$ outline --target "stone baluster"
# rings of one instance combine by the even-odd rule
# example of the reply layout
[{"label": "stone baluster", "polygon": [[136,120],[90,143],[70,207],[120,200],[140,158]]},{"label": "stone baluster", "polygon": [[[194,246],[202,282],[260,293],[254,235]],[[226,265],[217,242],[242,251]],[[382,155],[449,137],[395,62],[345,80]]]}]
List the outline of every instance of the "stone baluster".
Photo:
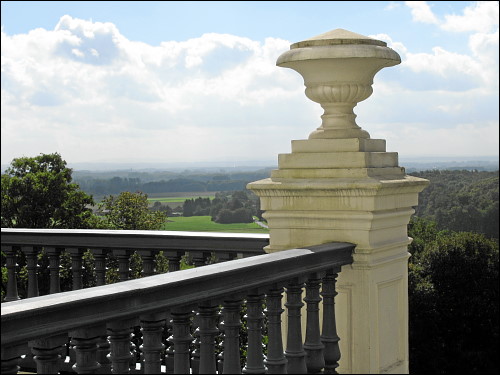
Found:
[{"label": "stone baluster", "polygon": [[199,251],[190,251],[190,254],[192,258],[193,263],[195,267],[200,267],[206,265],[207,258],[211,255],[210,254],[205,252]]},{"label": "stone baluster", "polygon": [[38,266],[37,262],[37,258],[40,248],[33,246],[22,246],[21,249],[26,255],[27,270],[28,276],[28,292],[27,298],[35,297],[39,295],[38,282],[37,270]]},{"label": "stone baluster", "polygon": [[242,300],[236,299],[232,299],[223,301],[223,307],[222,312],[223,316],[224,338],[223,373],[226,374],[241,374],[240,359],[239,330],[241,326],[240,316],[240,312],[242,304]]},{"label": "stone baluster", "polygon": [[266,306],[266,312],[268,323],[268,337],[267,356],[265,362],[269,374],[285,374],[287,361],[283,351],[281,323],[281,314],[283,313],[282,304],[282,298],[283,288],[275,285],[267,291]]},{"label": "stone baluster", "polygon": [[180,307],[172,310],[173,334],[172,340],[174,345],[174,373],[179,374],[190,374],[190,345],[192,341],[192,336],[190,333],[190,319],[192,315],[192,310],[187,307]]},{"label": "stone baluster", "polygon": [[76,354],[76,362],[72,367],[75,372],[79,374],[92,374],[97,372],[101,366],[98,362],[97,353],[98,355],[98,343],[100,340],[100,336],[106,328],[104,324],[95,326],[77,329],[69,332],[69,336],[71,337],[71,344],[72,344]]},{"label": "stone baluster", "polygon": [[140,317],[142,336],[143,334],[143,343],[140,348],[143,354],[144,360],[144,374],[159,374],[161,371],[161,354],[165,347],[162,342],[162,335],[167,315],[166,313],[158,313],[156,314],[149,314]]},{"label": "stone baluster", "polygon": [[67,251],[71,256],[71,260],[72,264],[71,268],[72,272],[72,280],[73,284],[72,289],[74,290],[78,290],[83,288],[82,273],[82,266],[83,262],[82,258],[85,251],[85,249],[81,248],[68,248]]},{"label": "stone baluster", "polygon": [[180,263],[182,255],[182,252],[178,251],[165,251],[164,253],[168,260],[168,272],[172,272],[180,270]]},{"label": "stone baluster", "polygon": [[301,281],[296,278],[288,283],[286,288],[287,300],[285,304],[288,313],[287,346],[285,351],[285,355],[287,359],[287,373],[292,374],[303,374],[307,373],[306,360],[306,353],[304,350],[302,341],[301,318],[301,308],[304,305],[301,300],[303,285]]},{"label": "stone baluster", "polygon": [[7,284],[7,288],[5,297],[4,302],[14,301],[19,299],[17,285],[17,281],[16,270],[17,264],[16,262],[17,252],[14,247],[10,246],[2,246],[1,250],[5,253],[6,259],[7,277],[8,275]]},{"label": "stone baluster", "polygon": [[208,300],[207,302],[203,303],[198,307],[199,325],[198,331],[200,339],[200,359],[198,373],[201,374],[212,374],[216,373],[216,368],[215,339],[219,331],[217,327],[217,318],[218,306]]},{"label": "stone baluster", "polygon": [[61,292],[59,271],[60,267],[60,256],[62,249],[54,247],[45,247],[45,250],[48,255],[49,259],[50,281],[50,294],[58,293]]},{"label": "stone baluster", "polygon": [[155,266],[154,261],[155,251],[151,250],[137,250],[138,254],[141,256],[143,263],[143,267],[142,276],[144,277],[151,276],[155,274]]},{"label": "stone baluster", "polygon": [[199,320],[199,315],[194,312],[194,316],[192,321],[193,331],[193,337],[191,357],[191,368],[192,374],[198,374],[200,361],[200,351],[201,343],[199,328],[200,325]]},{"label": "stone baluster", "polygon": [[111,351],[110,356],[112,367],[112,374],[121,374],[130,372],[130,364],[133,357],[130,349],[130,345],[132,334],[131,334],[133,327],[139,323],[134,319],[125,319],[127,320],[116,321],[108,323],[107,330],[109,337]]},{"label": "stone baluster", "polygon": [[307,306],[307,312],[306,335],[303,347],[307,355],[306,358],[307,370],[309,374],[321,373],[321,372],[325,365],[323,353],[324,346],[321,341],[320,333],[319,314],[319,304],[321,301],[319,290],[320,286],[320,277],[315,273],[310,275],[306,283],[306,296],[304,300]]},{"label": "stone baluster", "polygon": [[173,322],[170,316],[170,319],[167,319],[167,340],[168,346],[165,352],[165,364],[167,372],[168,373],[173,373],[174,365],[174,353],[173,332]]},{"label": "stone baluster", "polygon": [[138,337],[142,336],[139,325],[138,325],[132,328],[132,335],[130,343],[130,351],[132,354],[129,364],[131,371],[135,371],[137,366],[137,362],[142,362],[139,348],[136,344],[136,342],[139,342],[140,338]]},{"label": "stone baluster", "polygon": [[113,256],[114,254],[117,258],[119,266],[119,275],[120,281],[125,281],[129,279],[130,269],[130,250],[123,250],[119,249],[121,250],[113,250]]},{"label": "stone baluster", "polygon": [[21,360],[21,356],[27,353],[29,350],[26,344],[21,345],[13,346],[1,346],[1,374],[17,374],[20,369],[19,365]]},{"label": "stone baluster", "polygon": [[1,374],[17,374],[20,369],[19,362],[20,364],[21,356],[17,356],[13,358],[3,360],[8,357],[4,357],[3,351],[2,350],[1,370]]},{"label": "stone baluster", "polygon": [[51,337],[29,341],[27,345],[31,348],[37,367],[36,374],[58,374],[62,363],[61,358],[61,354],[67,342],[68,337],[65,333],[64,335],[51,336]]},{"label": "stone baluster", "polygon": [[106,257],[108,250],[106,249],[92,249],[92,251],[94,258],[95,263],[96,281],[96,286],[101,286],[106,284],[105,278],[106,270]]},{"label": "stone baluster", "polygon": [[264,295],[257,292],[258,291],[254,291],[247,296],[247,311],[246,318],[247,322],[248,342],[246,364],[242,372],[249,374],[265,374],[267,369],[264,364],[264,360],[262,342],[262,332],[264,316],[263,311],[263,301]]},{"label": "stone baluster", "polygon": [[335,296],[338,294],[335,289],[336,279],[340,270],[340,268],[333,270],[329,270],[323,280],[321,296],[323,297],[323,326],[321,340],[325,347],[324,352],[325,366],[324,373],[333,374],[337,373],[338,361],[340,360],[341,354],[339,346],[339,337],[337,333],[335,313]]},{"label": "stone baluster", "polygon": [[219,333],[217,337],[218,346],[218,350],[219,354],[217,356],[217,372],[220,374],[224,373],[223,372],[224,354],[224,326],[222,310],[219,308],[217,315],[217,326],[219,330]]},{"label": "stone baluster", "polygon": [[104,374],[111,374],[111,362],[109,358],[110,354],[110,350],[111,348],[110,343],[108,339],[108,335],[104,334],[99,336],[97,343],[98,348],[97,351],[97,360],[101,367],[100,368],[99,373]]},{"label": "stone baluster", "polygon": [[220,252],[216,253],[217,261],[218,262],[223,262],[232,260],[236,258],[237,256],[237,254],[233,252],[229,252],[225,251],[224,252]]}]

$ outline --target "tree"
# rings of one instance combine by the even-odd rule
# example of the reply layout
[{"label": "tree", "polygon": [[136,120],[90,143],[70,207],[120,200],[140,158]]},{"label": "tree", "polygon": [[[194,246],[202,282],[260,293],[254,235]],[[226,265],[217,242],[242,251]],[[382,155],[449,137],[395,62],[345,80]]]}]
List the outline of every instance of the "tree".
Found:
[{"label": "tree", "polygon": [[186,217],[190,217],[194,215],[195,208],[194,201],[193,199],[186,199],[183,204],[183,216]]},{"label": "tree", "polygon": [[465,232],[437,231],[435,223],[413,218],[408,233],[415,239],[408,250],[412,253],[409,265],[410,373],[458,373],[463,371],[465,363],[469,373],[496,373],[499,367],[497,352],[499,337],[499,255],[498,244],[481,234]]},{"label": "tree", "polygon": [[161,229],[166,219],[165,213],[161,211],[152,211],[148,209],[147,195],[141,192],[131,193],[133,192],[122,192],[116,197],[112,195],[105,197],[99,205],[98,211],[103,217],[103,221],[109,229],[140,230],[157,230]]},{"label": "tree", "polygon": [[[79,185],[72,182],[72,169],[66,167],[66,163],[57,152],[52,154],[41,154],[35,157],[22,157],[13,159],[10,166],[1,177],[1,221],[2,227],[17,228],[61,228],[72,229],[93,228],[94,217],[91,207],[94,203],[92,197],[81,191]],[[49,279],[48,258],[43,249],[38,255],[39,273],[39,287],[41,295],[49,293]],[[20,270],[18,280],[18,288],[20,296],[26,296],[27,278],[25,254],[18,249],[17,262]],[[71,284],[70,262],[68,254],[63,253],[61,257],[61,286],[63,290],[67,289]],[[1,280],[3,290],[5,280]],[[2,252],[2,265],[5,264]],[[1,267],[4,274],[5,267]],[[84,280],[87,275],[84,271]]]},{"label": "tree", "polygon": [[498,241],[499,235],[499,171],[484,172],[461,170],[448,171],[444,170],[434,170],[432,171],[416,172],[411,175],[428,179],[432,182],[426,189],[419,194],[419,202],[414,215],[435,221],[439,229],[446,229],[454,231],[462,231],[482,233],[489,237]]},{"label": "tree", "polygon": [[79,185],[72,182],[72,169],[66,167],[66,163],[57,152],[52,154],[41,154],[35,157],[22,157],[13,159],[11,165],[1,177],[1,221],[2,227],[33,228],[89,228],[92,215],[91,207],[94,203],[93,198],[80,190]]}]

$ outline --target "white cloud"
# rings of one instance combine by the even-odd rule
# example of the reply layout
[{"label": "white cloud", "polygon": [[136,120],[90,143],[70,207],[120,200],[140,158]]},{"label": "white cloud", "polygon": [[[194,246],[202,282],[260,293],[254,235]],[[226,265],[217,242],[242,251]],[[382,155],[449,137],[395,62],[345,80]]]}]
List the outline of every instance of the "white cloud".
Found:
[{"label": "white cloud", "polygon": [[375,39],[381,40],[386,42],[388,47],[392,48],[402,56],[406,56],[408,50],[403,43],[394,41],[393,40],[389,35],[385,34],[376,34],[372,35],[368,36]]},{"label": "white cloud", "polygon": [[[473,87],[482,87],[487,88],[491,92],[498,91],[499,33],[498,28],[495,32],[489,33],[475,33],[470,35],[468,46],[471,53],[459,53],[450,51],[438,46],[433,47],[431,53],[427,52],[413,53],[401,42],[395,41],[388,34],[382,34],[370,35],[370,37],[382,40],[388,43],[388,46],[400,54],[402,61],[401,68],[407,68],[416,73],[425,73],[447,79],[449,83],[454,82],[456,87],[463,88],[464,86]],[[427,80],[430,85],[435,84],[442,85],[442,81],[435,81]]]},{"label": "white cloud", "polygon": [[83,57],[86,55],[83,52],[78,49],[74,48],[72,50],[71,48],[71,53],[78,57]]},{"label": "white cloud", "polygon": [[[207,34],[185,41],[172,41],[156,46],[130,41],[121,35],[113,24],[86,21],[64,16],[53,31],[38,29],[27,34],[10,36],[2,33],[2,161],[38,150],[36,144],[49,139],[41,152],[56,151],[86,160],[111,159],[122,157],[156,160],[199,160],[208,156],[215,159],[224,158],[230,149],[237,158],[272,159],[277,153],[276,142],[261,142],[267,146],[255,154],[255,148],[245,141],[246,137],[267,132],[272,122],[281,121],[291,128],[297,127],[304,114],[300,112],[300,103],[306,101],[300,77],[292,72],[275,66],[276,58],[290,46],[289,41],[269,37],[263,43],[228,34]],[[282,100],[293,107],[275,114],[273,106],[279,107]]]},{"label": "white cloud", "polygon": [[480,73],[482,68],[479,62],[475,60],[470,56],[448,51],[440,47],[432,47],[432,54],[426,53],[407,53],[404,65],[408,67],[415,72],[427,71],[446,77],[457,73],[469,75],[475,75]]},{"label": "white cloud", "polygon": [[460,103],[459,104],[445,105],[437,105],[435,108],[440,111],[447,112],[447,113],[460,112],[464,107],[464,105]]},{"label": "white cloud", "polygon": [[[166,41],[156,46],[129,40],[112,24],[87,21],[64,16],[53,31],[37,29],[25,34],[9,36],[2,31],[1,41],[2,57],[2,163],[8,163],[14,157],[59,151],[68,162],[93,161],[155,161],[246,160],[276,160],[278,153],[290,152],[290,139],[303,139],[320,124],[322,108],[305,97],[302,77],[294,71],[275,67],[277,57],[289,49],[290,41],[274,38],[260,42],[233,35],[211,33],[183,41]],[[385,81],[375,80],[373,97],[356,107],[360,124],[374,137],[387,134],[388,143],[401,142],[405,149],[413,141],[415,151],[424,143],[442,151],[437,141],[427,142],[423,135],[446,137],[459,154],[464,143],[461,135],[483,139],[472,126],[477,118],[479,128],[490,133],[486,145],[497,143],[490,109],[498,80],[498,31],[491,33],[475,33],[469,40],[470,54],[459,54],[436,46],[431,52],[416,53],[402,43],[382,33],[371,37],[384,40],[402,56],[403,64],[390,70]],[[409,80],[435,82],[437,77],[454,82],[464,75],[474,81],[472,89],[451,91],[428,88],[413,91],[408,85]],[[476,153],[490,151],[492,147],[482,147],[475,138],[468,150]],[[419,129],[418,140],[407,132],[405,122],[409,122],[408,129]],[[423,80],[421,74],[433,75]]]},{"label": "white cloud", "polygon": [[[428,128],[427,124],[423,123],[412,123],[408,121],[400,124],[393,124],[389,127],[384,124],[373,124],[371,134],[374,138],[382,135],[386,142],[388,151],[397,151],[399,155],[410,156],[421,156],[425,154],[435,156],[478,156],[477,150],[483,150],[480,156],[491,156],[498,155],[498,143],[499,131],[498,122],[491,121],[480,124],[476,123],[460,123],[452,128]],[[397,144],[397,150],[393,147]]]},{"label": "white cloud", "polygon": [[463,14],[459,15],[455,14],[444,14],[444,20],[439,20],[433,12],[426,1],[405,1],[405,3],[411,10],[412,17],[414,22],[418,22],[438,25],[441,29],[452,32],[471,32],[490,33],[498,29],[499,23],[499,1],[478,1],[468,6],[463,9]]},{"label": "white cloud", "polygon": [[491,32],[498,28],[499,22],[499,1],[480,1],[464,8],[463,15],[445,15],[445,22],[439,26],[445,30],[456,32],[461,32],[474,31],[484,33]]},{"label": "white cloud", "polygon": [[400,3],[391,1],[384,9],[385,10],[391,10],[399,8],[401,5]]},{"label": "white cloud", "polygon": [[438,24],[439,21],[430,8],[426,1],[405,1],[405,4],[411,9],[411,13],[413,18],[413,21],[418,22],[433,24]]}]

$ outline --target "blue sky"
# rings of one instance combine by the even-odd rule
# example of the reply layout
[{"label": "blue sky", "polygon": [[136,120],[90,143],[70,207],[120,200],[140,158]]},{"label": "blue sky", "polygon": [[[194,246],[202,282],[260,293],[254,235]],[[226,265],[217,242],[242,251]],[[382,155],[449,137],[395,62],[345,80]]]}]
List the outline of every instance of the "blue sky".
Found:
[{"label": "blue sky", "polygon": [[294,43],[336,28],[341,28],[386,41],[403,58],[400,65],[382,70],[375,78],[372,96],[355,107],[358,124],[374,138],[386,138],[388,151],[397,151],[401,157],[432,156],[498,156],[498,2],[383,2],[322,2],[307,1],[285,2],[133,2],[47,2],[2,1],[2,112],[1,163],[6,164],[16,157],[59,152],[68,163],[89,162],[276,161],[278,153],[289,153],[291,139],[305,139],[320,123],[321,107],[305,98],[302,78],[295,71],[275,67],[276,58]]}]

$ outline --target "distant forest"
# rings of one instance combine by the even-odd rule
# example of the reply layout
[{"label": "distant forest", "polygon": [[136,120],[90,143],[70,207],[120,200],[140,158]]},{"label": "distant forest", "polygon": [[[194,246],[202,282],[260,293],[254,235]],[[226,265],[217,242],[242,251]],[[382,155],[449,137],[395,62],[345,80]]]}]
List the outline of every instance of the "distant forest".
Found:
[{"label": "distant forest", "polygon": [[74,182],[78,183],[81,189],[87,193],[95,196],[99,196],[113,194],[118,194],[123,191],[140,191],[147,194],[154,193],[187,192],[203,192],[236,191],[246,189],[246,184],[250,182],[269,177],[271,168],[248,172],[242,171],[228,172],[222,171],[209,173],[192,171],[176,172],[84,172],[75,171],[73,174]]},{"label": "distant forest", "polygon": [[[430,170],[408,173],[411,175],[428,179],[431,183],[419,196],[419,203],[415,210],[415,216],[425,218],[436,222],[439,229],[447,229],[455,231],[471,231],[484,234],[490,238],[499,239],[499,171],[457,170]],[[118,194],[123,191],[141,191],[147,194],[156,193],[183,192],[225,192],[245,190],[247,183],[269,177],[271,168],[252,171],[218,171],[148,172],[125,171],[117,172],[92,172],[74,171],[74,182],[79,184],[82,190],[97,197],[112,194]]]},{"label": "distant forest", "polygon": [[415,172],[409,174],[430,180],[430,185],[419,194],[419,202],[414,216],[425,218],[436,222],[438,229],[446,229],[454,231],[467,231],[485,234],[489,238],[499,239],[499,171],[438,170]]}]

